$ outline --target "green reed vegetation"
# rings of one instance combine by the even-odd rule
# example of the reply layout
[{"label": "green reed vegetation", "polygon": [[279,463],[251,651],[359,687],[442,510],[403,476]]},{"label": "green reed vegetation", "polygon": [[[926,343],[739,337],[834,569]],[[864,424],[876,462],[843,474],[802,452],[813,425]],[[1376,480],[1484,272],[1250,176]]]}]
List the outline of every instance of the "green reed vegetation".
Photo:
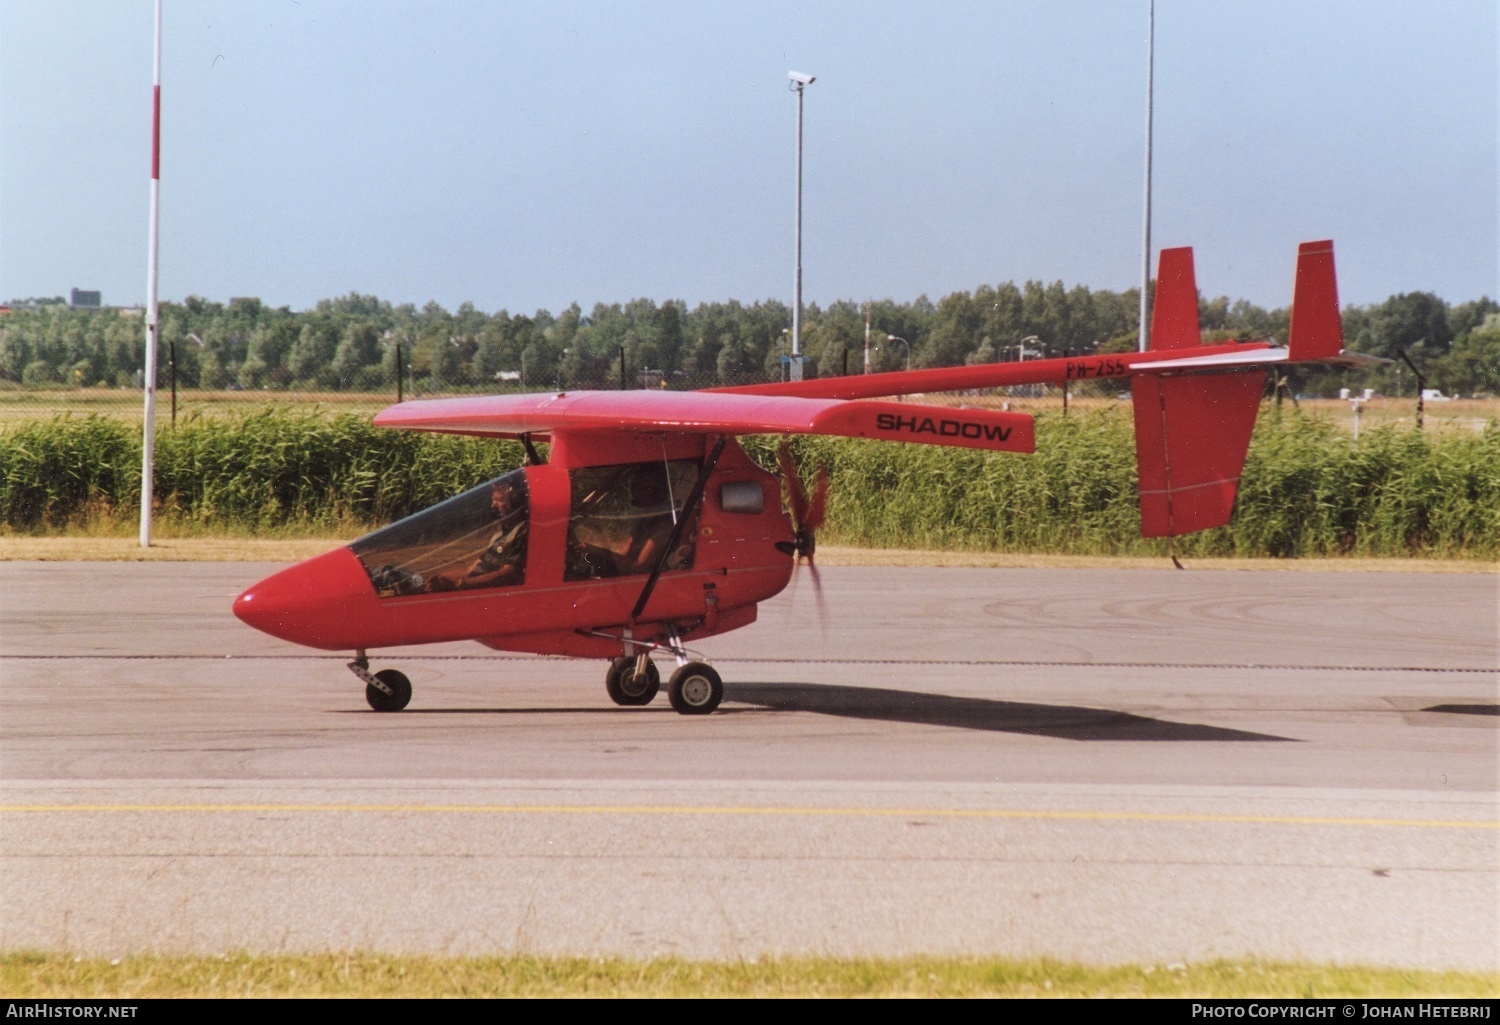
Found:
[{"label": "green reed vegetation", "polygon": [[[1026,456],[826,438],[797,438],[796,449],[803,467],[827,466],[832,486],[826,542],[860,546],[1112,555],[1161,553],[1166,543],[1139,538],[1133,437],[1128,411],[1103,410],[1082,415],[1039,415],[1037,454]],[[1268,409],[1260,419],[1247,461],[1234,520],[1229,526],[1177,540],[1177,551],[1199,556],[1429,556],[1489,559],[1500,554],[1500,423],[1479,431],[1421,431],[1389,426],[1363,432],[1358,442],[1331,423],[1293,413],[1280,417]],[[521,464],[521,450],[515,443],[375,429],[364,416],[271,410],[244,415],[192,419],[157,434],[155,493],[162,527],[184,533],[353,533],[397,518]],[[95,415],[26,422],[0,432],[0,522],[12,533],[128,530],[139,514],[139,426]],[[763,465],[773,465],[774,438],[755,438],[746,445]]]},{"label": "green reed vegetation", "polygon": [[[520,463],[519,444],[377,429],[363,416],[270,410],[244,415],[192,419],[156,434],[154,491],[161,523],[177,529],[233,533],[321,531],[379,525],[440,501]],[[141,452],[140,425],[90,415],[24,423],[0,434],[0,517],[14,531],[40,533],[132,522],[139,516]]]},{"label": "green reed vegetation", "polygon": [[[925,446],[881,446],[826,438],[808,439],[801,449],[806,463],[829,466],[832,497],[827,541],[866,546],[1123,555],[1164,553],[1167,542],[1140,539],[1134,440],[1128,413],[1107,410],[1076,417],[1039,416],[1037,452],[1031,456],[979,453]],[[1364,432],[1358,441],[1328,421],[1266,411],[1259,422],[1247,458],[1233,519],[1228,526],[1176,539],[1176,551],[1197,556],[1427,556],[1489,558],[1500,552],[1500,423],[1479,432],[1425,432],[1388,426]]]}]

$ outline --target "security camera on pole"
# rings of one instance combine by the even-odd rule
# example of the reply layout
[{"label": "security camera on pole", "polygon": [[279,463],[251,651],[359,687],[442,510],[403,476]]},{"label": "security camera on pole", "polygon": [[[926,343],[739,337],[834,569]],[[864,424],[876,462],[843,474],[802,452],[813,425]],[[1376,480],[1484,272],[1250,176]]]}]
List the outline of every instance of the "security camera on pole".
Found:
[{"label": "security camera on pole", "polygon": [[797,171],[794,297],[791,341],[790,374],[791,380],[798,381],[803,379],[804,358],[801,354],[800,342],[802,267],[801,255],[802,251],[802,154],[803,94],[805,87],[815,81],[814,76],[789,70],[790,89],[797,94]]}]

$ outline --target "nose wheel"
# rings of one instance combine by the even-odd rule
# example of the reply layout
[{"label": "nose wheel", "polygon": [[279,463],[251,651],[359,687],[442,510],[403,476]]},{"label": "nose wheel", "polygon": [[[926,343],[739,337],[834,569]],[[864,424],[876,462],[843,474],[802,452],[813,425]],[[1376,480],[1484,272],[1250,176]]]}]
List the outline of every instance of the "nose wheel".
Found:
[{"label": "nose wheel", "polygon": [[[385,669],[374,674],[374,679],[379,682],[366,685],[366,701],[374,711],[391,712],[403,710],[408,704],[412,695],[412,688],[409,678],[402,672],[392,669]],[[377,684],[384,684],[383,688]]]},{"label": "nose wheel", "polygon": [[369,673],[367,657],[361,650],[355,660],[348,664],[349,669],[366,684],[365,696],[370,707],[377,712],[393,712],[402,710],[411,702],[412,688],[409,678],[403,673],[394,669],[385,669],[373,674]]}]

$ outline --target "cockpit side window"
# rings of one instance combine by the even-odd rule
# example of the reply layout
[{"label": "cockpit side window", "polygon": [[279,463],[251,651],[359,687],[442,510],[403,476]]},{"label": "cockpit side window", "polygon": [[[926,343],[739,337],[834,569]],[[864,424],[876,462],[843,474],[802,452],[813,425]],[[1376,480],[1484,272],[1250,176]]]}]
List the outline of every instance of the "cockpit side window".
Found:
[{"label": "cockpit side window", "polygon": [[348,545],[360,560],[380,597],[482,588],[518,586],[525,581],[529,504],[524,470],[516,470],[374,532]]},{"label": "cockpit side window", "polygon": [[[573,581],[645,574],[650,572],[664,546],[670,541],[674,526],[697,480],[700,468],[694,459],[578,468],[570,471],[571,501],[564,580]],[[685,525],[664,568],[668,570],[691,568],[697,531],[696,522]]]}]

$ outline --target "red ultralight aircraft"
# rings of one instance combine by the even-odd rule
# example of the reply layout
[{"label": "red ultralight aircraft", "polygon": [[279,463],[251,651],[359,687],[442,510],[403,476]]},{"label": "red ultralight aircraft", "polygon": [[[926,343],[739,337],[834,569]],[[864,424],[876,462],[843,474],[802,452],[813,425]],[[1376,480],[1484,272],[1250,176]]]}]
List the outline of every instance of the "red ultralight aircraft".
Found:
[{"label": "red ultralight aircraft", "polygon": [[[1282,362],[1361,366],[1373,360],[1343,350],[1331,241],[1300,246],[1288,343],[1201,344],[1191,248],[1162,251],[1149,351],[875,374],[686,392],[573,392],[413,401],[387,408],[374,419],[378,426],[521,440],[528,465],[255,584],[233,603],[236,616],[266,633],[313,648],[355,651],[350,668],[366,685],[367,702],[378,711],[400,711],[412,697],[409,678],[393,668],[371,673],[366,651],[378,647],[473,639],[495,649],[609,660],[607,694],[620,705],[647,705],[658,693],[661,679],[651,654],[666,650],[678,664],[667,685],[671,705],[682,714],[708,714],[724,696],[720,675],[685,644],[754,623],[758,604],[786,588],[799,557],[812,558],[826,502],[826,476],[806,491],[784,446],[779,460],[782,480],[753,462],[735,439],[747,434],[823,434],[1023,453],[1035,451],[1033,419],[1027,414],[869,400],[912,393],[1128,377],[1133,401],[1143,537],[1176,536],[1228,522],[1264,384],[1264,368]],[[551,442],[546,462],[537,456],[537,441]],[[787,487],[791,516],[782,510],[781,483]]]}]

